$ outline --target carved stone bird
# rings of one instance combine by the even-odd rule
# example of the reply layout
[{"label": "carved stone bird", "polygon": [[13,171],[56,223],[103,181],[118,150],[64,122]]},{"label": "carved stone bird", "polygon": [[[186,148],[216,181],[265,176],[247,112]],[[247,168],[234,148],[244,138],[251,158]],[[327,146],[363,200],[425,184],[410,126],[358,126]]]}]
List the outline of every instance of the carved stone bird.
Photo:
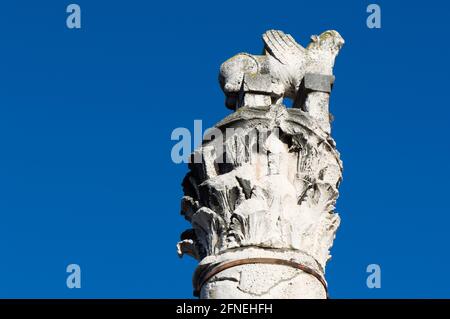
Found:
[{"label": "carved stone bird", "polygon": [[240,53],[227,60],[221,65],[219,79],[222,89],[226,96],[226,106],[231,109],[236,109],[240,97],[246,90],[246,78],[255,80],[249,81],[257,84],[251,84],[249,90],[270,96],[273,103],[281,103],[284,97],[295,99],[302,81],[306,73],[311,73],[325,75],[331,75],[335,59],[345,41],[337,31],[331,30],[324,32],[318,36],[313,35],[309,44],[305,49],[294,40],[292,36],[278,30],[270,30],[263,33],[264,50],[262,55],[254,55],[246,53]]}]

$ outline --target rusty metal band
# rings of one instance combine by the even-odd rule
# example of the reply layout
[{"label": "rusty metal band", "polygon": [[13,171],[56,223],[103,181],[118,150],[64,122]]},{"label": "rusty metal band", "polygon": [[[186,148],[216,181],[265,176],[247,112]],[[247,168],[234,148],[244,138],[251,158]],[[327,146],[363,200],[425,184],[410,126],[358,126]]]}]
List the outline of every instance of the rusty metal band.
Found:
[{"label": "rusty metal band", "polygon": [[207,267],[198,274],[194,279],[194,296],[199,297],[202,286],[210,279],[214,276],[223,271],[230,268],[243,265],[254,264],[265,264],[282,265],[287,266],[301,270],[315,277],[323,286],[326,292],[328,299],[328,291],[327,284],[324,278],[320,273],[313,269],[307,266],[291,260],[287,260],[276,258],[249,258],[245,259],[241,259],[226,261],[211,265]]}]

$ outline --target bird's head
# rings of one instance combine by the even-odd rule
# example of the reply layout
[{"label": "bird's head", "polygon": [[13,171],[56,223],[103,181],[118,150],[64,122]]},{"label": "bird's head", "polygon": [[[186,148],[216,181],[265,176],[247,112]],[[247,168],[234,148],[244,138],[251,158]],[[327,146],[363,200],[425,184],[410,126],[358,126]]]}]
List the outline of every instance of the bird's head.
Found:
[{"label": "bird's head", "polygon": [[311,36],[311,42],[308,46],[308,49],[330,50],[334,55],[337,55],[343,46],[345,41],[342,37],[337,31],[333,30],[328,30],[319,35],[320,36],[315,35]]}]

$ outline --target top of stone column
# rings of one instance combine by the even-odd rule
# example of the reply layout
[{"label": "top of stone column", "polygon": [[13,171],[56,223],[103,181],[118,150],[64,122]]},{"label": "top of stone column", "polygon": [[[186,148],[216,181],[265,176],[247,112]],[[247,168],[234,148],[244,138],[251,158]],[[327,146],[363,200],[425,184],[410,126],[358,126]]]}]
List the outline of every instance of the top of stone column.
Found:
[{"label": "top of stone column", "polygon": [[[221,64],[219,81],[226,97],[226,106],[235,111],[217,124],[206,135],[201,147],[192,155],[188,173],[183,182],[182,214],[191,224],[193,228],[184,232],[178,245],[178,253],[190,255],[200,261],[193,279],[196,294],[207,298],[222,296],[244,297],[249,296],[282,297],[323,297],[326,289],[325,267],[340,219],[334,209],[342,176],[342,164],[335,144],[330,134],[329,98],[334,81],[333,68],[335,59],[344,42],[337,31],[327,31],[318,36],[312,36],[310,44],[304,49],[291,36],[280,31],[270,30],[263,34],[264,48],[263,56],[241,53]],[[287,277],[291,283],[277,292],[270,287],[286,281]],[[292,99],[293,108],[287,108],[282,101]],[[267,272],[264,280],[258,276],[265,268]]]}]

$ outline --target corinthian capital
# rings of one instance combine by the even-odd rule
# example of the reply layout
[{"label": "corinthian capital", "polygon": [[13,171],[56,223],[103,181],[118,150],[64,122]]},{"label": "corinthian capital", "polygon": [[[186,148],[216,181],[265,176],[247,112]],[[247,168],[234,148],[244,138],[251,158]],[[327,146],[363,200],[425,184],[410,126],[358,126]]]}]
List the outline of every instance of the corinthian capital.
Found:
[{"label": "corinthian capital", "polygon": [[[289,90],[274,90],[277,79],[268,81],[265,73],[261,76],[255,71],[249,85],[240,85],[241,92],[235,96],[232,92],[231,73],[221,78],[223,86],[227,86],[227,97],[244,101],[236,111],[217,124],[215,128],[218,133],[213,140],[205,140],[201,148],[192,155],[188,173],[183,182],[182,214],[192,224],[192,228],[184,232],[178,245],[179,255],[187,254],[199,260],[199,265],[193,277],[195,294],[203,298],[326,298],[327,286],[324,275],[325,268],[340,220],[334,209],[342,176],[342,164],[329,130],[328,99],[334,77],[329,74],[306,76],[304,71],[296,82],[304,83],[295,88],[294,108],[286,108],[281,101]],[[319,39],[335,52],[343,43],[337,33],[331,31]],[[316,61],[319,43],[313,45]],[[255,58],[256,63],[265,63],[262,58]],[[249,74],[243,74],[241,80],[245,81]],[[274,31],[270,31],[272,39],[276,39]],[[266,47],[267,56],[272,51]]]}]

